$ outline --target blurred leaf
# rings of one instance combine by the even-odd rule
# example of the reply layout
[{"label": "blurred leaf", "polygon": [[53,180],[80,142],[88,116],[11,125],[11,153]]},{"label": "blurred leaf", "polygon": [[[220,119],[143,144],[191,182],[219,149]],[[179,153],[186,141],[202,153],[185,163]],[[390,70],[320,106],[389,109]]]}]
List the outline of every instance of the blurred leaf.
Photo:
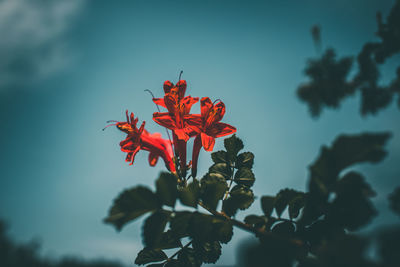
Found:
[{"label": "blurred leaf", "polygon": [[184,212],[175,212],[174,218],[173,216],[170,223],[171,233],[177,238],[179,238],[184,237],[189,235],[189,224],[191,220],[192,216],[192,213],[183,211]]},{"label": "blurred leaf", "polygon": [[275,197],[269,196],[262,196],[261,199],[261,206],[263,211],[265,215],[265,216],[270,217],[272,212],[275,205]]},{"label": "blurred leaf", "polygon": [[233,162],[236,158],[237,154],[240,150],[244,148],[244,146],[242,141],[243,140],[239,139],[235,134],[230,137],[225,139],[224,140],[224,145],[227,151],[229,159]]},{"label": "blurred leaf", "polygon": [[223,206],[222,210],[229,216],[234,216],[236,213],[238,209],[244,210],[250,207],[254,200],[254,195],[251,189],[248,188],[244,186],[240,186],[238,185],[234,187],[233,187],[231,191],[230,192],[230,197],[223,201]]},{"label": "blurred leaf", "polygon": [[231,178],[232,172],[231,168],[230,167],[227,163],[217,163],[213,165],[209,168],[209,173],[216,173],[221,175],[227,180]]},{"label": "blurred leaf", "polygon": [[284,237],[290,238],[293,236],[295,229],[293,223],[286,221],[285,222],[281,222],[276,224],[272,229],[272,232]]},{"label": "blurred leaf", "polygon": [[274,206],[278,217],[280,217],[282,213],[286,208],[290,202],[300,195],[304,194],[303,193],[292,189],[283,189],[276,195],[275,200]]},{"label": "blurred leaf", "polygon": [[171,230],[167,230],[169,231],[164,232],[161,236],[157,247],[160,249],[168,249],[175,248],[183,246],[182,245],[179,238],[176,238],[173,234]]},{"label": "blurred leaf", "polygon": [[249,187],[253,186],[254,182],[255,182],[255,178],[254,174],[250,169],[246,167],[242,167],[242,168],[238,170],[235,174],[234,179],[235,183],[242,185],[248,186]]},{"label": "blurred leaf", "polygon": [[153,211],[160,208],[160,204],[156,195],[151,191],[147,188],[142,186],[137,186],[137,187],[123,191],[114,201],[113,205],[109,212],[109,216],[103,220],[106,222],[112,224],[119,230],[127,223],[148,212]]},{"label": "blurred leaf", "polygon": [[221,254],[221,246],[219,242],[217,241],[213,241],[209,242],[201,243],[197,242],[193,242],[192,245],[197,255],[201,258],[202,262],[207,263],[216,263],[216,262],[219,258]]},{"label": "blurred leaf", "polygon": [[379,255],[383,263],[382,267],[383,266],[388,267],[398,267],[400,260],[399,245],[398,245],[400,238],[400,228],[397,224],[397,226],[385,229],[379,234],[378,239],[378,249]]},{"label": "blurred leaf", "polygon": [[190,235],[195,242],[206,243],[204,242],[219,241],[225,243],[229,242],[233,234],[233,230],[231,222],[221,219],[215,217],[210,215],[202,214],[197,212],[193,212],[191,220],[189,224],[189,229]]},{"label": "blurred leaf", "polygon": [[219,151],[211,153],[211,156],[214,163],[229,163],[228,153],[225,151]]},{"label": "blurred leaf", "polygon": [[180,266],[191,267],[196,267],[201,266],[202,263],[197,256],[195,250],[191,248],[187,247],[185,248],[183,248],[178,254],[178,259]]},{"label": "blurred leaf", "polygon": [[156,212],[155,212],[146,219],[143,226],[143,240],[146,247],[151,248],[159,248],[159,246],[162,236],[163,233],[167,223],[170,217],[170,212],[164,211],[158,211]]},{"label": "blurred leaf", "polygon": [[177,180],[176,176],[170,173],[164,172],[162,172],[156,182],[156,192],[159,197],[160,201],[161,199],[163,203],[164,204],[168,206],[173,207],[175,206],[176,199],[178,195],[177,188]]},{"label": "blurred leaf", "polygon": [[201,187],[202,191],[201,198],[204,204],[209,208],[213,210],[217,208],[218,201],[222,199],[228,189],[228,186],[225,180],[225,179],[210,175],[207,174],[204,178],[201,179]]},{"label": "blurred leaf", "polygon": [[265,217],[256,215],[249,215],[245,217],[244,221],[245,223],[253,226],[257,228],[259,228],[263,226],[267,221],[267,219]]},{"label": "blurred leaf", "polygon": [[298,217],[300,210],[300,209],[304,207],[306,199],[305,196],[307,196],[303,193],[301,193],[299,192],[293,199],[289,201],[289,208],[288,210],[290,219],[294,219]]},{"label": "blurred leaf", "polygon": [[162,261],[167,259],[167,255],[161,250],[155,250],[147,248],[145,248],[139,252],[135,260],[135,264],[142,265],[149,263],[154,262]]},{"label": "blurred leaf", "polygon": [[400,187],[397,187],[393,192],[393,193],[389,195],[390,207],[393,211],[399,215],[400,215]]},{"label": "blurred leaf", "polygon": [[240,154],[239,154],[236,161],[236,168],[239,169],[243,167],[246,167],[250,169],[253,167],[254,159],[254,154],[251,152],[244,152]]},{"label": "blurred leaf", "polygon": [[179,198],[182,204],[187,206],[191,206],[192,207],[197,208],[198,198],[199,200],[200,194],[200,188],[198,180],[193,180],[188,186],[183,188],[179,190]]},{"label": "blurred leaf", "polygon": [[165,267],[183,267],[179,262],[179,261],[175,259],[172,259],[168,261],[164,266]]}]

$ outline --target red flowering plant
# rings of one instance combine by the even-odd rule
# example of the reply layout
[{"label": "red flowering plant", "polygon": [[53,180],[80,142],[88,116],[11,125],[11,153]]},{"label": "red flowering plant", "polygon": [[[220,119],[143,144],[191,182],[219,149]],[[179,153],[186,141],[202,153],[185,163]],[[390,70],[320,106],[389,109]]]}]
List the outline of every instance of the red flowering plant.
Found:
[{"label": "red flowering plant", "polygon": [[[144,248],[138,254],[134,262],[139,265],[156,266],[181,266],[196,267],[206,263],[215,263],[221,255],[221,245],[231,241],[234,226],[255,235],[259,241],[249,253],[245,266],[313,266],[326,266],[318,264],[325,260],[324,252],[332,248],[326,247],[334,236],[340,238],[331,242],[355,242],[346,232],[355,230],[368,223],[375,214],[369,198],[375,194],[357,171],[343,174],[342,170],[356,163],[381,161],[385,154],[384,146],[390,135],[383,133],[339,136],[330,148],[324,147],[319,157],[310,167],[310,180],[307,193],[291,189],[283,189],[274,196],[261,196],[262,215],[247,215],[242,222],[235,217],[242,210],[249,209],[255,198],[252,189],[255,179],[253,171],[254,155],[250,152],[240,152],[244,147],[242,141],[234,135],[236,128],[221,121],[227,109],[221,99],[213,102],[206,96],[200,99],[200,114],[191,114],[191,107],[199,101],[198,97],[186,96],[187,82],[181,79],[176,85],[167,80],[164,84],[164,97],[152,99],[156,105],[167,110],[153,113],[153,120],[168,131],[168,139],[163,139],[160,133],[148,133],[144,121],[138,129],[138,119],[131,113],[126,112],[126,121],[114,121],[109,126],[115,126],[127,136],[120,143],[121,150],[126,153],[126,161],[133,165],[137,153],[141,150],[149,151],[149,166],[155,166],[159,158],[163,160],[167,171],[161,172],[155,183],[155,191],[143,186],[136,186],[122,192],[114,201],[105,222],[114,225],[117,230],[145,214],[151,214],[145,219],[142,233]],[[232,135],[224,140],[225,150],[211,152],[213,164],[201,178],[197,177],[199,156],[202,148],[209,152],[213,151],[216,138]],[[188,144],[193,145],[191,161],[187,159]],[[392,199],[400,199],[400,189],[393,195]],[[175,204],[178,200],[181,204],[178,209]]]}]

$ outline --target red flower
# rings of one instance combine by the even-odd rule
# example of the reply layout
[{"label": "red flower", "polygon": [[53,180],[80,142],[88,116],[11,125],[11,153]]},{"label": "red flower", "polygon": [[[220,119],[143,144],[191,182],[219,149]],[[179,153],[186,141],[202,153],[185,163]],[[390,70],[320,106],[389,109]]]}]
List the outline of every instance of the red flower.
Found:
[{"label": "red flower", "polygon": [[128,117],[128,111],[126,111],[127,122],[118,122],[115,124],[118,129],[128,134],[127,135],[126,139],[120,142],[121,151],[128,153],[126,159],[132,166],[135,157],[139,150],[146,150],[150,152],[149,157],[149,163],[151,166],[155,166],[157,162],[159,157],[163,158],[163,159],[168,170],[172,172],[176,172],[175,166],[173,160],[173,152],[171,143],[169,140],[163,139],[159,133],[150,134],[149,132],[144,129],[145,123],[144,121],[138,130],[137,126],[138,118],[134,119],[134,115],[132,112]]},{"label": "red flower", "polygon": [[208,96],[201,99],[201,115],[197,115],[201,119],[188,120],[188,123],[192,129],[198,133],[195,139],[194,144],[192,159],[192,174],[194,178],[196,176],[197,168],[197,164],[198,156],[202,146],[206,151],[212,151],[215,143],[215,138],[221,137],[232,134],[236,132],[236,128],[228,124],[219,122],[223,117],[225,113],[225,104],[221,101],[214,105]]}]

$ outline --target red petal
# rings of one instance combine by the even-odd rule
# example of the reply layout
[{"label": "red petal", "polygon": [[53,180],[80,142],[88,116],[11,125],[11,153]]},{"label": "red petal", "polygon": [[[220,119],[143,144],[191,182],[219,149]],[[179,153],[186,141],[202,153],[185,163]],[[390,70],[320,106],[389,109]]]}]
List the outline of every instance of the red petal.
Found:
[{"label": "red petal", "polygon": [[148,158],[150,166],[155,166],[157,163],[159,156],[156,154],[152,152],[149,153],[149,158]]},{"label": "red petal", "polygon": [[160,125],[165,127],[169,129],[175,129],[176,127],[175,121],[172,118],[169,114],[170,113],[161,113],[157,112],[153,114],[153,120]]},{"label": "red petal", "polygon": [[171,114],[176,114],[177,110],[177,99],[171,94],[166,94],[164,97],[164,102],[166,107]]},{"label": "red petal", "polygon": [[188,96],[181,100],[181,104],[183,107],[184,114],[189,114],[190,112],[190,110],[193,104],[197,103],[199,100],[199,98],[198,97],[194,97]]},{"label": "red petal", "polygon": [[171,83],[168,79],[166,82],[165,80],[163,87],[164,91],[166,94],[170,92],[171,88],[175,87],[174,86],[173,83]]},{"label": "red petal", "polygon": [[218,122],[214,124],[213,124],[212,128],[208,129],[207,128],[207,133],[216,138],[232,134],[236,132],[236,128],[230,125],[225,123]]},{"label": "red petal", "polygon": [[180,80],[176,85],[177,88],[178,86],[178,95],[181,100],[184,97],[187,86],[187,84],[185,80]]},{"label": "red petal", "polygon": [[174,129],[174,133],[175,133],[179,140],[184,140],[186,143],[189,139],[189,137],[186,132],[185,129]]},{"label": "red petal", "polygon": [[152,99],[155,104],[163,107],[166,108],[166,106],[164,102],[164,98],[154,98]]},{"label": "red petal", "polygon": [[215,143],[215,138],[204,133],[201,133],[202,144],[205,150],[208,151],[212,151]]},{"label": "red petal", "polygon": [[212,101],[211,101],[209,97],[203,97],[201,100],[201,115],[202,117],[206,117],[209,111],[209,109],[213,107]]}]

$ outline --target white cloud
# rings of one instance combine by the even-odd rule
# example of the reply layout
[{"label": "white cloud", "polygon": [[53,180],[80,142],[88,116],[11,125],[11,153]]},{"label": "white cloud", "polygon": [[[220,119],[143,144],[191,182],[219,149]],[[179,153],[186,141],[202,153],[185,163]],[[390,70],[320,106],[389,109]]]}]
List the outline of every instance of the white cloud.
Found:
[{"label": "white cloud", "polygon": [[0,91],[21,86],[35,80],[41,79],[63,68],[69,64],[70,52],[64,35],[74,20],[74,16],[82,9],[84,1],[74,0],[0,0]]}]

